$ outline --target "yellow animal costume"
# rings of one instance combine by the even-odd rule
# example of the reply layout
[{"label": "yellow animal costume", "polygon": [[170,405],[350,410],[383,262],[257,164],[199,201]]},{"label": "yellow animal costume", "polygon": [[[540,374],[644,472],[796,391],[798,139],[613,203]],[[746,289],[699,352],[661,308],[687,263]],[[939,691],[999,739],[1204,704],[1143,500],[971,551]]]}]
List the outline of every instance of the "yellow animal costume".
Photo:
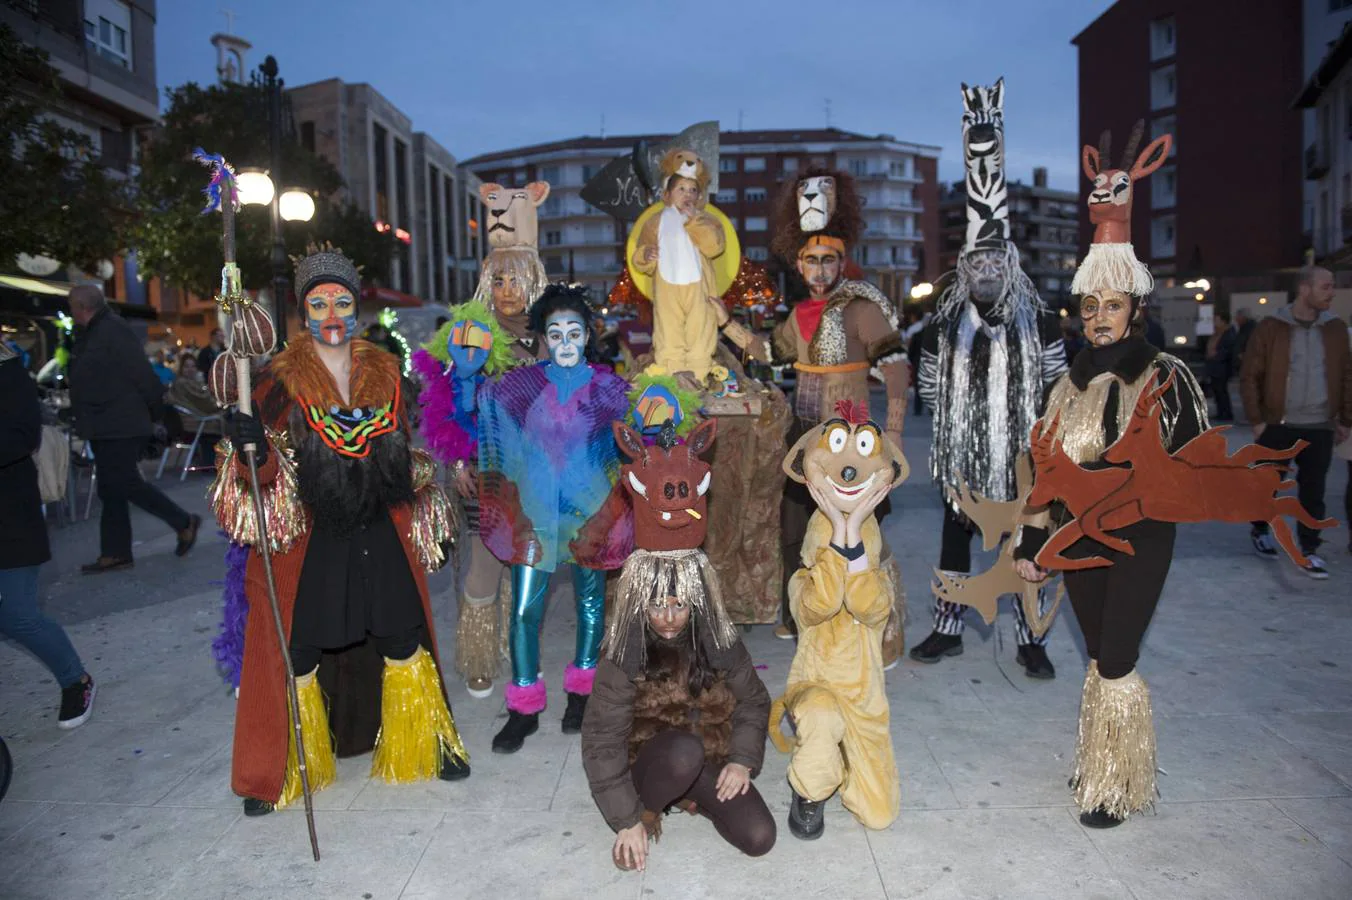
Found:
[{"label": "yellow animal costume", "polygon": [[694,179],[701,194],[697,209],[687,218],[670,202],[656,215],[650,216],[639,233],[632,264],[637,271],[653,277],[653,342],[655,363],[670,372],[689,371],[702,381],[710,370],[717,345],[719,322],[710,300],[719,297],[712,260],[722,255],[727,247],[723,230],[717,219],[705,210],[709,178],[703,162],[688,150],[673,150],[664,157],[661,166],[664,191],[676,177]]},{"label": "yellow animal costume", "polygon": [[[802,551],[802,568],[795,573],[789,587],[791,611],[799,629],[799,641],[785,693],[771,708],[771,738],[781,751],[794,753],[787,773],[793,790],[808,801],[824,801],[839,789],[843,804],[866,828],[886,829],[899,815],[900,785],[889,729],[889,706],[885,691],[882,652],[883,633],[893,604],[893,585],[879,565],[883,541],[876,520],[871,517],[861,527],[867,567],[851,573],[849,561],[831,547],[832,527],[825,515],[817,510],[811,517]],[[798,733],[795,747],[783,734],[778,723],[787,709]]]}]

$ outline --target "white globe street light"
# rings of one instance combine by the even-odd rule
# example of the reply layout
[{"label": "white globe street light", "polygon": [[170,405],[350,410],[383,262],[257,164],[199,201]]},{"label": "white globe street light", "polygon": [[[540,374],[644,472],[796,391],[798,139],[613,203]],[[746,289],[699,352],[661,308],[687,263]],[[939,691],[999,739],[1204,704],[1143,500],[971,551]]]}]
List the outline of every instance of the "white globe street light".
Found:
[{"label": "white globe street light", "polygon": [[316,207],[313,199],[309,193],[297,188],[287,188],[281,195],[279,201],[279,209],[282,219],[289,221],[309,222],[314,216]]},{"label": "white globe street light", "polygon": [[271,204],[275,192],[275,188],[271,179],[267,173],[260,170],[243,170],[238,172],[235,179],[241,205],[256,205],[265,206]]},{"label": "white globe street light", "polygon": [[914,286],[910,291],[910,295],[913,300],[920,300],[933,294],[933,285],[928,282],[923,282]]}]

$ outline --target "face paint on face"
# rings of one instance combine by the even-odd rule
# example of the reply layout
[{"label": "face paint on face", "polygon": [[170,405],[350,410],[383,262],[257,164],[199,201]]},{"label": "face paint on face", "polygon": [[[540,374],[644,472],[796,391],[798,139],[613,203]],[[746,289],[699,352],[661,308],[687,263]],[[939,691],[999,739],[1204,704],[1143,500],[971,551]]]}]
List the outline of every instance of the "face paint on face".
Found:
[{"label": "face paint on face", "polygon": [[570,310],[562,310],[550,316],[546,321],[545,340],[553,363],[561,367],[569,368],[577,366],[583,362],[587,338],[587,332],[581,314]]},{"label": "face paint on face", "polygon": [[355,333],[356,319],[356,301],[348,287],[333,283],[322,283],[312,288],[305,296],[309,330],[315,340],[329,346],[338,346],[350,340]]},{"label": "face paint on face", "polygon": [[989,304],[998,301],[1004,290],[1007,278],[1006,264],[1004,254],[993,250],[978,250],[967,254],[961,258],[960,263],[969,282],[971,298],[978,303]]},{"label": "face paint on face", "polygon": [[1080,313],[1085,334],[1092,346],[1099,347],[1109,346],[1123,339],[1129,331],[1132,314],[1131,297],[1123,292],[1108,289],[1092,294],[1087,294],[1080,300]]},{"label": "face paint on face", "polygon": [[650,602],[647,608],[648,623],[653,632],[665,640],[673,640],[681,636],[690,621],[690,607],[688,603],[673,596]]},{"label": "face paint on face", "polygon": [[492,333],[487,324],[473,320],[464,320],[454,324],[447,341],[447,349],[458,375],[467,378],[477,374],[487,362],[493,339]]},{"label": "face paint on face", "polygon": [[827,296],[840,279],[843,269],[843,258],[832,249],[825,247],[811,247],[799,255],[797,262],[798,271],[808,285],[811,297],[820,298]]},{"label": "face paint on face", "polygon": [[506,316],[515,316],[520,314],[524,311],[526,303],[525,288],[514,275],[499,273],[493,276],[490,287],[493,304],[496,311]]}]

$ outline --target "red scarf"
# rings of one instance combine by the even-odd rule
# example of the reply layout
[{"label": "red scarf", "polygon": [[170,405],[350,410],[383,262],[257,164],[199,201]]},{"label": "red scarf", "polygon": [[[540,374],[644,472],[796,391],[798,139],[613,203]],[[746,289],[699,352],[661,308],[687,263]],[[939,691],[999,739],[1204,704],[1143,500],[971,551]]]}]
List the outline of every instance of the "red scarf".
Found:
[{"label": "red scarf", "polygon": [[826,297],[819,299],[810,299],[802,301],[794,307],[794,314],[796,318],[799,330],[805,342],[811,342],[819,326],[827,301]]}]

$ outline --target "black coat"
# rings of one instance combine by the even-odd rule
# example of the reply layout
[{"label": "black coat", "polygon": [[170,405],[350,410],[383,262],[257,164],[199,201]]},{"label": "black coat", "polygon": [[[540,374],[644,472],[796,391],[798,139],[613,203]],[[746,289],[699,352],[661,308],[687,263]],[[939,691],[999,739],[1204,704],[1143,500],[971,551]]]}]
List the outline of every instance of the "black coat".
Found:
[{"label": "black coat", "polygon": [[153,431],[153,422],[161,418],[165,388],[149,363],[141,341],[123,319],[105,308],[96,314],[76,338],[70,366],[69,379],[76,432],[85,439],[149,438]]},{"label": "black coat", "polygon": [[37,468],[32,456],[41,442],[41,413],[36,386],[18,357],[4,359],[4,350],[0,349],[0,418],[0,570],[38,565],[51,558],[45,522],[42,515]]}]

